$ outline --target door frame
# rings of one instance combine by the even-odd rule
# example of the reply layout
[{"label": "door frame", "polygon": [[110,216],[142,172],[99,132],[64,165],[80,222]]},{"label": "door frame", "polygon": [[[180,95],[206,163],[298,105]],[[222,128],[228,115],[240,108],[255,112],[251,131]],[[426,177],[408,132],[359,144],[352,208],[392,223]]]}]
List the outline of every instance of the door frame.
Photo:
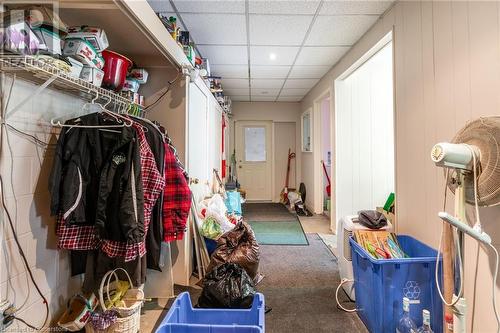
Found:
[{"label": "door frame", "polygon": [[[319,214],[323,214],[324,191],[322,179],[324,171],[321,163],[322,157],[322,112],[321,107],[324,100],[329,97],[330,99],[329,103],[330,123],[330,144],[333,151],[333,141],[332,136],[334,128],[333,123],[332,124],[334,115],[333,110],[333,95],[332,88],[330,87],[322,92],[319,97],[314,100],[313,105],[313,158],[315,167],[314,168],[314,194],[315,192],[314,201],[314,213]],[[334,232],[332,218],[333,214],[331,212],[330,221],[330,229]],[[333,162],[329,169],[330,175],[333,175],[333,167],[334,163]],[[331,197],[332,203],[334,198],[334,186],[332,185],[332,190]],[[334,155],[332,154],[332,160]]]},{"label": "door frame", "polygon": [[[332,150],[334,150],[332,166],[333,169],[332,178],[336,183],[339,176],[336,171],[337,157],[337,123],[335,120],[339,111],[337,99],[337,92],[341,83],[353,73],[362,66],[376,54],[384,48],[387,44],[392,43],[392,55],[393,107],[392,114],[393,112],[394,158],[394,189],[396,196],[396,200],[395,204],[397,208],[398,181],[397,172],[397,119],[396,102],[395,49],[394,29],[390,29],[384,36],[374,43],[355,61],[342,73],[332,80],[331,85],[332,96],[331,103],[334,120],[333,126],[334,132],[332,139]],[[337,216],[338,213],[336,209],[337,205],[337,196],[333,197],[333,193],[336,193],[335,187],[332,187],[332,225],[333,227],[342,216]],[[394,230],[397,230],[398,211],[396,208],[396,219],[392,221]]]},{"label": "door frame", "polygon": [[237,152],[237,148],[238,144],[237,142],[238,130],[238,124],[244,125],[245,123],[250,124],[265,124],[266,127],[269,126],[270,132],[269,139],[271,140],[270,145],[271,149],[268,153],[268,158],[270,162],[270,180],[271,184],[270,193],[270,199],[260,200],[249,200],[249,202],[273,202],[273,196],[275,189],[275,184],[274,186],[275,178],[275,172],[274,168],[275,164],[274,148],[275,136],[275,123],[271,120],[234,120],[234,137],[233,139],[234,145],[233,149]]}]

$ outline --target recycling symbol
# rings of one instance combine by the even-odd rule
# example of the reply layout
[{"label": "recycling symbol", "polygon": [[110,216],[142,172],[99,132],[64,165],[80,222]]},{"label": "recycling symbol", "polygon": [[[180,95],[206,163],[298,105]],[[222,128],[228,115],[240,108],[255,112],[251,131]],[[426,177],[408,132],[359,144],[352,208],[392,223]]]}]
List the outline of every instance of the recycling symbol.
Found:
[{"label": "recycling symbol", "polygon": [[403,287],[403,292],[404,296],[411,300],[418,300],[421,292],[421,290],[417,282],[418,281],[407,281],[404,288]]}]

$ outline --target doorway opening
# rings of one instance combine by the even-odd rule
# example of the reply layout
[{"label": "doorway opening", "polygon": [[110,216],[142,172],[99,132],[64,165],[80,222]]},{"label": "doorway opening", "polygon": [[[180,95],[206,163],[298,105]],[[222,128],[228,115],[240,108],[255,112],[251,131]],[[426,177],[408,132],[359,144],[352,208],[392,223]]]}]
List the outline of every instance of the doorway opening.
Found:
[{"label": "doorway opening", "polygon": [[346,72],[335,81],[335,158],[334,162],[335,170],[335,221],[337,221],[337,234],[339,234],[339,220],[345,216],[356,215],[361,210],[373,210],[383,206],[390,194],[395,192],[395,160],[393,78],[393,55],[392,32],[385,37]]},{"label": "doorway opening", "polygon": [[322,205],[322,213],[330,219],[331,213],[331,167],[332,163],[331,152],[331,111],[330,104],[331,100],[329,94],[320,101],[319,106],[320,128],[320,138],[321,178],[320,201]]}]

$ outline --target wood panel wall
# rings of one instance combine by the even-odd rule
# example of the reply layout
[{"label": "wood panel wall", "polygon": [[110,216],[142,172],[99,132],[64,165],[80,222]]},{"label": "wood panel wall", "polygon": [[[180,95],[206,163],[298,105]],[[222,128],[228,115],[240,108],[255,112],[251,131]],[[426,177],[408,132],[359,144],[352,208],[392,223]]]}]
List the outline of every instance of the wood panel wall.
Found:
[{"label": "wood panel wall", "polygon": [[[443,208],[444,177],[443,170],[436,168],[430,160],[430,150],[434,143],[451,139],[454,135],[468,120],[487,115],[500,115],[500,2],[401,1],[396,3],[325,77],[318,84],[302,102],[302,110],[306,110],[324,90],[333,85],[333,80],[340,75],[389,31],[394,28],[396,139],[396,184],[398,232],[411,235],[433,246],[437,246],[441,229],[436,213]],[[468,320],[468,332],[481,333],[496,333],[497,326],[492,307],[492,278],[494,262],[487,249],[478,248],[475,242],[469,239],[466,243],[466,296],[469,305]],[[500,207],[480,209],[484,229],[491,235],[496,246],[500,248]],[[500,300],[500,282],[495,285],[497,296]],[[451,194],[447,210],[452,212],[453,206]],[[468,215],[472,221],[473,217],[469,209]]]}]

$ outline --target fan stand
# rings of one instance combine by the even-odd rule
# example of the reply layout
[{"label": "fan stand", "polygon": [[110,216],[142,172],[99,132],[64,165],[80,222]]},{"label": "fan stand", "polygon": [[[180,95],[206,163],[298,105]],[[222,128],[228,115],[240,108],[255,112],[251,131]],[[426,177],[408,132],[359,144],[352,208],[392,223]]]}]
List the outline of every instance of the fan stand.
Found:
[{"label": "fan stand", "polygon": [[[456,179],[458,186],[455,191],[454,207],[455,211],[455,217],[464,224],[467,224],[466,220],[465,205],[465,187],[464,183],[465,179],[465,173],[463,170],[457,169],[457,179]],[[466,333],[466,302],[465,297],[462,296],[452,309],[454,320],[454,328],[453,333]],[[464,232],[458,228],[457,232],[460,255],[462,262],[458,264],[461,264],[463,268],[465,264],[465,241]],[[454,292],[453,295],[453,302],[455,302],[458,297]],[[462,295],[465,295],[464,285],[463,281],[459,281],[463,284]],[[453,283],[452,285],[452,291],[456,292]],[[453,232],[451,235],[451,239],[453,242]],[[464,276],[460,276],[460,279],[464,279]],[[448,227],[452,228],[451,225]]]},{"label": "fan stand", "polygon": [[[453,227],[457,228],[458,238],[457,240],[458,244],[459,262],[461,269],[460,283],[462,286],[460,295],[464,295],[464,285],[463,281],[464,277],[464,250],[465,246],[464,239],[464,233],[484,244],[491,246],[492,239],[489,235],[482,231],[480,227],[471,228],[466,222],[465,211],[464,171],[457,170],[457,188],[455,192],[455,216],[452,216],[445,212],[440,212],[438,215],[443,221],[449,223],[443,225],[444,241],[445,245],[443,250],[444,296],[446,302],[454,304],[454,307],[445,307],[445,313],[449,314],[453,313],[454,321],[454,328],[453,332],[466,333],[466,313],[467,307],[465,298],[457,296],[456,294],[452,295],[455,291],[454,284],[454,275],[453,271],[455,254],[454,253],[455,248],[454,246]],[[444,331],[448,333],[452,331],[446,326]],[[451,297],[453,302],[449,301]]]}]

